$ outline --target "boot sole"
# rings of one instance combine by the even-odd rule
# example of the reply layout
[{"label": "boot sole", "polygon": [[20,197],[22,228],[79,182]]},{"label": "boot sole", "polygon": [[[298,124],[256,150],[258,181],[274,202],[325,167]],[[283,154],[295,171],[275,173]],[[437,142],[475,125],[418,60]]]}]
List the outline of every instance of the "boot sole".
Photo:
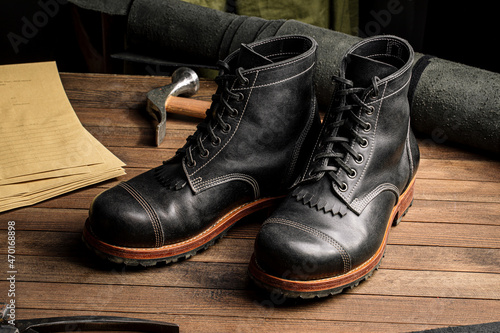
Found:
[{"label": "boot sole", "polygon": [[114,263],[135,266],[139,265],[144,266],[152,266],[162,262],[168,263],[175,262],[182,259],[187,259],[193,256],[199,252],[206,249],[215,243],[219,239],[223,237],[233,225],[244,217],[263,209],[275,206],[282,197],[274,197],[270,198],[264,198],[239,206],[216,221],[212,226],[190,239],[156,248],[134,248],[118,246],[106,243],[100,240],[91,232],[88,218],[84,227],[82,238],[87,247],[100,257]]},{"label": "boot sole", "polygon": [[397,204],[393,209],[390,217],[388,221],[383,242],[375,254],[367,261],[355,269],[345,274],[332,277],[308,281],[289,280],[268,274],[259,267],[253,254],[250,262],[248,271],[250,278],[254,281],[256,285],[273,293],[278,293],[288,298],[305,298],[324,297],[341,293],[344,289],[357,287],[360,282],[368,279],[378,268],[384,255],[391,225],[394,226],[398,225],[413,203],[414,185],[415,177],[406,190],[400,197]]}]

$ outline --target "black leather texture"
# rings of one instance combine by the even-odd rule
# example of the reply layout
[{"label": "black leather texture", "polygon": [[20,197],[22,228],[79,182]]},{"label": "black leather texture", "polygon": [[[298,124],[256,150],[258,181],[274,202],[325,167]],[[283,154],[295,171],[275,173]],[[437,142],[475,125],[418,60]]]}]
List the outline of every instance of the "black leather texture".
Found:
[{"label": "black leather texture", "polygon": [[303,167],[302,161],[307,159],[302,155],[311,150],[320,122],[312,81],[317,44],[312,38],[301,36],[283,36],[243,45],[219,64],[222,69],[216,81],[219,85],[206,118],[175,156],[160,166],[107,190],[95,198],[91,206],[89,219],[90,229],[94,236],[103,242],[114,245],[133,248],[155,248],[184,241],[203,232],[222,216],[240,205],[262,198],[284,195]]},{"label": "black leather texture", "polygon": [[326,278],[347,274],[372,258],[382,244],[392,210],[416,173],[419,160],[418,147],[410,127],[410,113],[407,95],[413,59],[413,50],[405,40],[391,36],[380,36],[365,39],[352,47],[345,55],[331,105],[326,116],[314,150],[310,154],[306,167],[288,196],[262,226],[255,241],[255,256],[258,266],[267,274],[284,279],[306,281]]}]

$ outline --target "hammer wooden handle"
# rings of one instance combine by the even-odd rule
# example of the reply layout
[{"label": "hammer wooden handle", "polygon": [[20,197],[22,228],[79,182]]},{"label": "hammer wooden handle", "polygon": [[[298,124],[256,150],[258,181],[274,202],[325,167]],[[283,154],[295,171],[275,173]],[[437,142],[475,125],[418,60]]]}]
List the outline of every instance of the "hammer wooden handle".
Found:
[{"label": "hammer wooden handle", "polygon": [[188,98],[173,96],[169,96],[167,99],[165,104],[167,113],[171,113],[176,114],[203,119],[206,115],[206,110],[210,108],[211,102],[199,100]]}]

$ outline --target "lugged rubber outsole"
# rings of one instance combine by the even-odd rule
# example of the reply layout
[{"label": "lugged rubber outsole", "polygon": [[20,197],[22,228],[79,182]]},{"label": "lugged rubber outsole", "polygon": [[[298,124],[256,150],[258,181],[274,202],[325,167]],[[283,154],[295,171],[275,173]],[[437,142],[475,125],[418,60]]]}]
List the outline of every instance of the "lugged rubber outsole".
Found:
[{"label": "lugged rubber outsole", "polygon": [[210,227],[199,234],[186,240],[156,248],[135,248],[112,245],[98,239],[91,231],[89,220],[86,221],[82,237],[84,242],[88,248],[101,258],[117,264],[124,264],[130,266],[153,266],[159,263],[172,263],[183,259],[187,259],[208,248],[225,235],[233,225],[244,217],[263,209],[275,206],[282,197],[271,197],[256,200],[239,206],[216,221]]},{"label": "lugged rubber outsole", "polygon": [[388,221],[383,241],[376,253],[368,260],[358,267],[342,275],[316,280],[303,281],[295,280],[290,280],[274,276],[267,273],[257,264],[254,254],[252,256],[248,270],[249,275],[256,285],[271,292],[280,294],[287,298],[301,298],[305,299],[314,298],[319,298],[337,294],[342,292],[347,288],[353,288],[359,285],[359,283],[370,278],[378,268],[384,255],[389,233],[390,227],[398,225],[403,217],[407,213],[413,202],[414,185],[415,177],[405,191],[400,197],[397,204],[393,209]]}]

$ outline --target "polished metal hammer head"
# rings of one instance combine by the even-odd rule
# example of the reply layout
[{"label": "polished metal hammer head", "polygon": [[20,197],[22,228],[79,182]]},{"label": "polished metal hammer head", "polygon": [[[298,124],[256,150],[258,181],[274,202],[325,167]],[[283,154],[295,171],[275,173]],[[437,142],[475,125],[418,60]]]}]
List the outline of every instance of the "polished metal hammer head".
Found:
[{"label": "polished metal hammer head", "polygon": [[180,96],[180,95],[188,97],[194,95],[199,89],[199,79],[197,74],[191,68],[181,67],[173,72],[172,77],[172,83],[168,85],[151,90],[147,95],[147,110],[158,122],[156,130],[156,145],[159,146],[163,140],[166,134],[166,121],[167,117],[166,106],[168,103],[168,99],[173,96]]}]

